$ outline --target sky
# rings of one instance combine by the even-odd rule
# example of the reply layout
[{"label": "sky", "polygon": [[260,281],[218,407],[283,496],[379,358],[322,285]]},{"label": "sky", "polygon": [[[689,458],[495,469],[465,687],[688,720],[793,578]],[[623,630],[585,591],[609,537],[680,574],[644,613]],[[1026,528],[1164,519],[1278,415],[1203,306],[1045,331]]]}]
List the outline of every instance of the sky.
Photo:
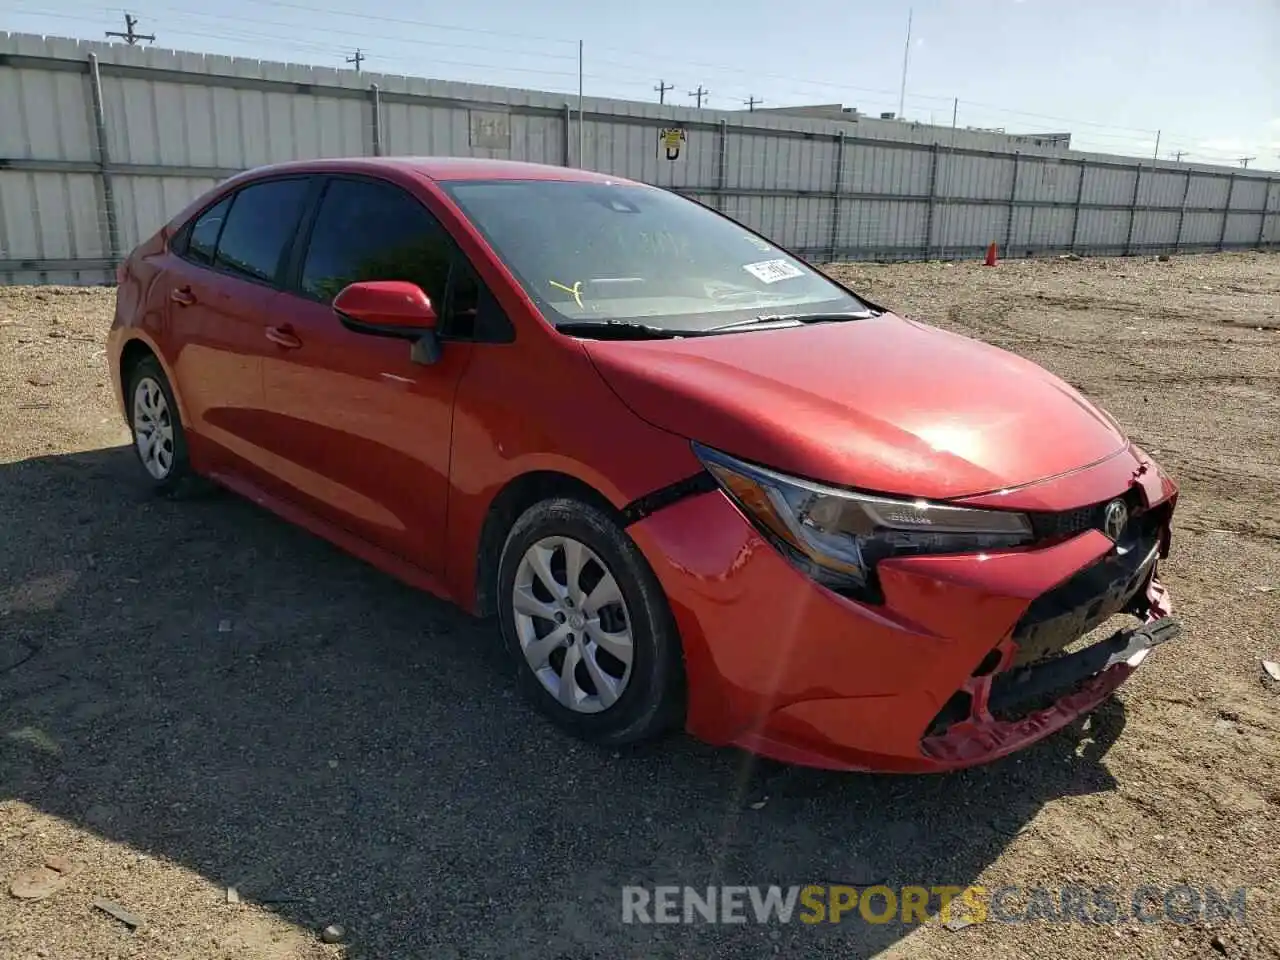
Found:
[{"label": "sky", "polygon": [[[155,34],[157,47],[340,67],[360,48],[368,71],[577,93],[578,43],[582,42],[585,95],[655,101],[658,83],[671,84],[666,102],[693,106],[692,92],[703,86],[705,108],[738,110],[754,97],[766,107],[839,102],[873,115],[898,110],[909,14],[911,30],[904,113],[908,119],[949,125],[957,98],[957,124],[1022,132],[1071,132],[1077,149],[1147,156],[1159,157],[1235,165],[1248,156],[1250,168],[1280,169],[1280,0],[912,0],[907,4],[878,0],[642,0],[470,0],[454,4],[389,0],[346,7],[338,0],[221,0],[216,6],[197,0],[140,0],[127,9],[139,18],[138,32]],[[94,0],[6,0],[0,10],[0,30],[95,39],[109,29],[122,30],[125,8]]]}]

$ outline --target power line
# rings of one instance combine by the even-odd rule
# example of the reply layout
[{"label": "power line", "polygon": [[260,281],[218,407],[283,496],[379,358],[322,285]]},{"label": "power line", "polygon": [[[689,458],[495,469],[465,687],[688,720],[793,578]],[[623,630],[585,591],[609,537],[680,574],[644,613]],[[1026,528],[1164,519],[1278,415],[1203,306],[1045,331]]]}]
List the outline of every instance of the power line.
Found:
[{"label": "power line", "polygon": [[[229,32],[203,32],[199,30],[164,29],[166,35],[205,37],[226,40],[267,42],[277,47],[325,51],[329,57],[348,54],[351,49],[318,43],[318,38],[306,41],[292,31],[325,30],[332,36],[333,27],[292,23],[276,20],[241,20],[235,24],[271,26],[289,30],[289,35],[275,29],[266,34],[254,34],[247,31]],[[1075,127],[1088,127],[1097,132],[1081,134],[1072,141],[1100,138],[1116,141],[1116,146],[1100,148],[1100,152],[1133,152],[1150,154],[1149,141],[1133,134],[1155,135],[1154,130],[1060,117],[975,101],[965,101],[965,109],[980,108],[1002,114],[1060,122]],[[506,31],[435,23],[408,18],[384,16],[315,7],[309,3],[291,2],[287,0],[259,0],[263,5],[304,11],[312,16],[316,14],[354,18],[370,21],[424,27],[434,31],[466,32],[493,36],[518,37],[525,42],[531,37]],[[796,97],[806,100],[812,95],[799,91],[799,86],[825,90],[848,90],[882,94],[886,99],[893,97],[903,103],[903,90],[888,91],[812,79],[760,73],[754,70],[722,64],[703,63],[702,65],[726,73],[750,73],[755,81],[768,77],[796,87]],[[475,70],[508,71],[562,78],[574,75],[570,70],[551,70],[497,63],[439,60],[432,58],[432,65],[463,67]],[[17,0],[9,9],[25,15],[58,17],[83,23],[104,19],[87,5],[82,16],[30,8],[23,10],[24,0]],[[364,36],[391,43],[419,46],[465,46],[448,40],[417,40],[398,35],[393,38],[347,31],[340,28],[342,35],[352,38]],[[472,45],[474,49],[495,53],[506,52],[546,59],[566,60],[574,55],[525,47],[519,50],[501,51],[486,46]],[[154,41],[154,34],[139,34],[136,29],[137,19],[131,14],[126,14],[126,32],[108,31],[109,35],[128,41],[132,34],[134,44],[140,40]],[[612,85],[638,88],[643,81],[627,79],[615,72],[586,74],[587,79],[603,81]],[[395,61],[411,74],[420,66],[410,54],[391,56],[384,50],[377,50],[379,63]],[[1193,138],[1166,137],[1162,142],[1174,141],[1191,142],[1194,149],[1178,151],[1184,156],[1210,155],[1212,150],[1199,147]],[[731,84],[718,87],[722,97],[737,99],[749,91]],[[1217,151],[1221,162],[1234,162],[1246,167],[1255,157],[1244,158]],[[953,100],[949,97],[913,93],[905,95],[908,101]],[[188,17],[214,16],[210,14],[154,5],[158,9],[168,9],[180,14],[185,22]],[[593,58],[593,64],[623,66],[633,70],[636,65],[616,60]],[[651,88],[660,95],[660,103],[665,103],[665,93],[676,86],[663,80],[658,87]],[[651,52],[641,53],[620,48],[600,47],[601,51],[613,49],[628,57],[651,56]],[[577,42],[561,37],[534,37],[550,44],[566,45]],[[701,98],[695,90],[689,93],[702,108],[708,92],[700,84]],[[154,20],[154,15],[142,10],[142,14]],[[682,64],[689,65],[695,62],[682,60]],[[76,4],[78,0],[70,0],[68,5]],[[227,22],[219,17],[220,26]],[[745,97],[742,102],[752,106]],[[360,47],[361,58],[366,55]],[[1014,132],[1033,132],[1019,129]],[[749,100],[755,100],[752,92]]]},{"label": "power line", "polygon": [[565,44],[575,44],[578,42],[560,37],[542,36],[482,28],[456,26],[412,19],[369,14],[363,11],[337,10],[330,8],[321,8],[308,4],[293,3],[286,0],[257,0],[265,5],[302,11],[312,15],[320,14],[354,18],[364,21],[372,21],[426,27],[437,30],[443,30],[500,36]]},{"label": "power line", "polygon": [[665,103],[665,93],[669,90],[674,89],[674,84],[666,84],[665,81],[660,80],[658,85],[652,89],[659,94],[659,101],[660,105]]},{"label": "power line", "polygon": [[[397,42],[418,46],[440,47],[483,51],[489,53],[504,53],[530,55],[545,59],[577,60],[576,53],[552,53],[539,50],[531,53],[527,46],[522,48],[496,47],[485,45],[461,43],[453,39],[433,40],[410,39],[401,35],[389,36],[385,33],[373,33],[343,29],[343,37]],[[253,26],[286,28],[293,31],[310,30],[331,34],[331,30],[318,26],[310,26],[272,19],[256,18],[238,21]],[[218,27],[226,27],[226,18],[218,14],[211,14],[199,11],[188,11],[177,7],[152,5],[150,9],[159,10],[181,14],[184,20],[190,17],[198,17],[213,20]],[[388,18],[362,17],[362,19],[379,20]],[[509,36],[495,31],[483,31],[502,36]],[[433,29],[450,29],[431,24]],[[275,34],[269,39],[280,39]],[[40,12],[53,17],[56,14]]]},{"label": "power line", "polygon": [[[327,56],[346,53],[349,48],[321,44],[303,40],[283,40],[267,35],[242,32],[217,32],[182,30],[169,30],[170,35],[226,40],[268,42],[283,48],[289,47],[323,53]],[[559,77],[576,77],[576,70],[555,70],[480,62],[447,60],[432,58],[433,65],[451,66],[487,70],[498,70]],[[588,78],[606,80],[611,78],[588,74]],[[411,44],[417,41],[404,41]]]},{"label": "power line", "polygon": [[1177,150],[1170,152],[1169,156],[1176,162],[1181,162],[1183,156],[1187,155],[1190,151]]},{"label": "power line", "polygon": [[361,48],[357,47],[354,54],[346,58],[347,64],[354,64],[355,72],[360,73],[362,62],[367,58],[362,52]]},{"label": "power line", "polygon": [[[310,13],[324,13],[336,16],[359,17],[364,20],[429,27],[434,30],[444,30],[470,32],[499,36],[518,36],[522,39],[531,39],[526,35],[496,30],[456,26],[404,18],[359,14],[328,9],[319,9],[285,0],[260,0],[264,5],[304,10]],[[891,91],[774,74],[762,74],[758,71],[716,63],[696,61],[682,61],[687,65],[699,65],[727,72],[750,73],[753,77],[774,79],[829,90],[836,89],[892,96],[903,91]],[[991,110],[1023,116],[1047,119],[1075,125],[1121,130],[1128,129],[1144,133],[1155,132],[1138,128],[1126,128],[1089,121],[1074,120],[1018,110],[980,102],[966,101],[966,107],[984,107]],[[460,46],[452,41],[411,41],[398,36],[395,41],[423,45]],[[908,95],[911,100],[932,100],[949,102],[954,98],[912,93]],[[612,50],[634,57],[649,57],[650,53],[642,53],[621,48],[602,47],[601,50]],[[297,29],[297,25],[277,21],[258,20],[249,22]],[[604,65],[612,65],[633,68],[634,64],[598,58],[594,62]],[[542,57],[570,59],[573,55],[539,51],[536,55]],[[574,42],[563,38],[533,37],[563,44]],[[388,39],[372,34],[360,34],[344,31],[347,36],[362,36],[378,39]],[[168,7],[186,16],[206,15]],[[1112,134],[1113,139],[1130,139],[1124,135]],[[535,73],[539,71],[522,67],[522,72]],[[278,35],[272,35],[266,39],[278,41]],[[506,52],[528,54],[528,50]],[[185,35],[199,35],[188,30]],[[488,51],[486,47],[473,47]],[[603,79],[615,79],[596,75]],[[501,68],[512,69],[503,64]]]},{"label": "power line", "polygon": [[[271,42],[281,47],[288,47],[319,52],[331,56],[335,54],[346,54],[348,48],[295,39],[281,40],[277,37],[240,31],[227,32],[183,30],[169,30],[170,35],[225,40]],[[576,70],[555,70],[500,64],[432,58],[432,64],[439,65],[527,73],[549,76],[568,77],[577,75]],[[588,78],[615,81],[610,78],[588,74]],[[403,41],[415,45],[419,41]],[[362,54],[362,58],[367,58],[366,54]]]},{"label": "power line", "polygon": [[1242,168],[1247,168],[1249,163],[1253,160],[1258,159],[1255,157],[1241,157],[1236,160],[1240,163]]},{"label": "power line", "polygon": [[700,84],[696,91],[689,91],[688,96],[696,98],[697,105],[697,109],[701,109],[703,100],[708,96],[708,91],[705,90],[702,84]]},{"label": "power line", "polygon": [[114,37],[124,39],[128,45],[133,46],[140,40],[145,40],[153,43],[156,37],[152,34],[139,34],[134,31],[137,24],[137,18],[126,12],[124,16],[126,24],[126,32],[112,31],[106,31],[105,35],[109,38]]},{"label": "power line", "polygon": [[[445,31],[471,33],[512,38],[524,41],[535,40],[545,43],[570,44],[576,45],[577,41],[566,40],[565,38],[473,27],[458,26],[408,18],[400,18],[361,12],[316,7],[308,4],[292,3],[285,0],[257,0],[261,5],[301,11],[311,15],[310,20],[317,15],[347,17],[367,21],[422,27],[435,31]],[[210,16],[224,23],[226,17],[202,13],[182,8],[149,5],[149,9],[160,9],[179,14],[183,17],[194,16]],[[16,12],[67,19],[83,20],[85,16],[73,16],[63,13],[39,10],[20,11]],[[265,25],[269,24],[297,29],[300,25],[259,19],[250,21]],[[453,41],[438,41],[435,45],[458,46]],[[341,32],[348,37],[358,35],[344,28]],[[97,10],[104,9],[90,4],[88,9]],[[562,56],[538,52],[540,56]],[[321,30],[326,28],[312,27],[310,29]],[[570,58],[576,59],[576,55],[568,54]]]}]

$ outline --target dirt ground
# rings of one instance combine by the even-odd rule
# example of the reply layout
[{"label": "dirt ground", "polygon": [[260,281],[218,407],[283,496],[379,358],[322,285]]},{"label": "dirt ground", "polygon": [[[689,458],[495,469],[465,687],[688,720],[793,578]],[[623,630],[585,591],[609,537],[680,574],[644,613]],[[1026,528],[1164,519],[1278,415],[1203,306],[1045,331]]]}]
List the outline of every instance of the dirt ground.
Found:
[{"label": "dirt ground", "polygon": [[[0,287],[0,958],[550,958],[824,956],[1146,958],[1280,956],[1280,687],[1264,678],[1260,659],[1280,660],[1280,255],[1240,254],[1157,261],[1143,259],[833,267],[870,297],[907,314],[987,340],[1042,362],[1107,407],[1183,484],[1172,556],[1163,569],[1186,633],[1156,653],[1098,715],[1011,759],[945,778],[850,776],[783,768],[678,737],[621,755],[580,745],[551,730],[517,699],[493,629],[420,595],[227,493],[169,502],[145,495],[109,385],[102,346],[114,303],[112,290]],[[1113,885],[1125,893],[1144,883],[1248,887],[1247,922],[983,923],[960,929],[902,924],[623,926],[621,884],[814,883]],[[17,873],[59,854],[84,867],[46,900],[18,900],[6,891]],[[140,918],[137,931],[92,905],[99,897]],[[317,931],[332,922],[345,926],[344,944],[322,945]]]}]

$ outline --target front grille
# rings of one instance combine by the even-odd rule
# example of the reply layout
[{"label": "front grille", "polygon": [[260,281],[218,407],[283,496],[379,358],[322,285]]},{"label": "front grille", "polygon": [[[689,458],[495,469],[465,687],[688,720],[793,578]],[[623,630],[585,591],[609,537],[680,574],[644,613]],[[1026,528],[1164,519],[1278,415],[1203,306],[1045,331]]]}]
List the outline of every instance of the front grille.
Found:
[{"label": "front grille", "polygon": [[[1038,542],[1071,538],[1090,529],[1102,530],[1106,507],[1114,498],[1110,498],[1099,503],[1059,512],[1029,513],[1034,536]],[[1137,488],[1131,488],[1121,498],[1125,503],[1132,518],[1143,509],[1143,501]]]},{"label": "front grille", "polygon": [[1080,571],[1058,586],[1035,598],[1015,627],[1013,637],[1018,649],[1013,665],[1021,665],[1057,657],[1073,642],[1116,614],[1126,610],[1137,612],[1143,598],[1142,592],[1154,568],[1158,544],[1160,518],[1152,510],[1131,521],[1116,550]]}]

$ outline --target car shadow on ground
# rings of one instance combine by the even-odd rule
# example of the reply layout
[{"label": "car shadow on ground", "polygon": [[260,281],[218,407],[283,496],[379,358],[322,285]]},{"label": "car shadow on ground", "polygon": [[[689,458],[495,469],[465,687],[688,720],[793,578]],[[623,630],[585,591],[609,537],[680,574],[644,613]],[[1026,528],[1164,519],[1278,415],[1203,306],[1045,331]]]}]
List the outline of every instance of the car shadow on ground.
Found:
[{"label": "car shadow on ground", "polygon": [[306,927],[335,920],[345,924],[360,956],[477,955],[536,957],[868,955],[909,933],[903,924],[638,926],[620,922],[623,884],[968,884],[1052,798],[1113,788],[1100,759],[1125,722],[1114,700],[1084,733],[1080,724],[1013,759],[948,777],[883,777],[829,774],[768,764],[680,737],[622,754],[575,743],[546,724],[519,700],[494,629],[411,589],[227,493],[174,501],[152,498],[139,482],[131,449],[123,447],[0,465],[0,792],[152,855],[177,861]]}]

